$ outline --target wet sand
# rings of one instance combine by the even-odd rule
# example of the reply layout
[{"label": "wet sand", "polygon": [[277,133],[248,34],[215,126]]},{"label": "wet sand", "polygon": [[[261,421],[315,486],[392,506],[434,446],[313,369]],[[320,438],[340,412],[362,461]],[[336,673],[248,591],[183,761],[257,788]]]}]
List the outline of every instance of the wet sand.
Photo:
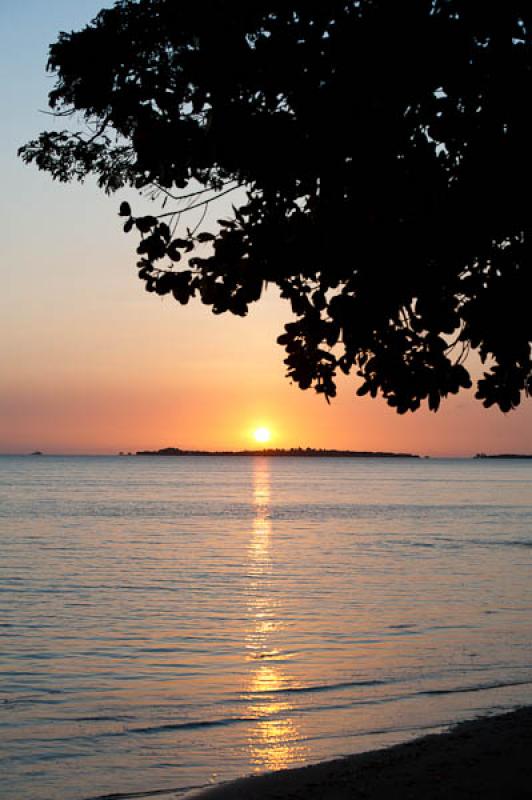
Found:
[{"label": "wet sand", "polygon": [[476,798],[484,800],[532,800],[532,707],[526,707],[509,713],[461,723],[446,733],[431,735],[386,749],[369,752],[305,767],[245,778],[208,789],[193,796],[205,800],[383,800],[456,800]]}]

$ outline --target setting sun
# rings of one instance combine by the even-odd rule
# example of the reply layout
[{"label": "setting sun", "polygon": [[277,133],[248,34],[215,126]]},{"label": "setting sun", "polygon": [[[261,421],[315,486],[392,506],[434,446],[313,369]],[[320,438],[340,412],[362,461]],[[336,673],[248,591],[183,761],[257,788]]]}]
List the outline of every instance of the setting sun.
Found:
[{"label": "setting sun", "polygon": [[263,444],[269,442],[271,438],[271,433],[269,429],[265,427],[259,427],[253,431],[253,436],[256,441]]}]

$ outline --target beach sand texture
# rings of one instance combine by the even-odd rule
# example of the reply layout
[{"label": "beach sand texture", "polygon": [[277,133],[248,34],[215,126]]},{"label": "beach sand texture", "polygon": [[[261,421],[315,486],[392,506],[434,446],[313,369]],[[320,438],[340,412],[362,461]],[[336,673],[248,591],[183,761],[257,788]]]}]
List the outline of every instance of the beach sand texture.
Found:
[{"label": "beach sand texture", "polygon": [[194,796],[199,800],[300,800],[461,800],[469,799],[496,800],[523,800],[532,798],[532,707],[527,707],[506,714],[460,723],[449,732],[428,736],[383,750],[369,752],[305,767],[245,778],[209,789]]}]

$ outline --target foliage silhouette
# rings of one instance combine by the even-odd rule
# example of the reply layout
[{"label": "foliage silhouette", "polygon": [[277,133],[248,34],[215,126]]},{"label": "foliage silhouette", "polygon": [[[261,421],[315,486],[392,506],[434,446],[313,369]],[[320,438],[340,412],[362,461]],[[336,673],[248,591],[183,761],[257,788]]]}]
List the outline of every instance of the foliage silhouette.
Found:
[{"label": "foliage silhouette", "polygon": [[[288,376],[300,386],[334,397],[336,374],[354,372],[361,378],[358,394],[382,395],[400,413],[417,409],[424,400],[435,411],[442,398],[472,384],[464,361],[471,348],[477,350],[486,367],[475,397],[508,412],[531,390],[531,279],[530,186],[531,170],[532,6],[524,0],[281,0],[205,0],[200,4],[173,0],[122,0],[79,32],[62,33],[50,49],[49,69],[57,78],[49,103],[55,114],[83,118],[82,131],[45,132],[19,150],[22,157],[64,182],[94,174],[108,193],[128,185],[150,189],[169,206],[150,216],[134,216],[127,202],[120,206],[125,231],[140,231],[138,271],[149,292],[172,295],[182,305],[197,295],[217,313],[246,314],[268,283],[276,284],[296,315],[278,340],[287,350]],[[186,208],[205,207],[215,197],[232,193],[239,207],[212,232],[175,228]]]}]

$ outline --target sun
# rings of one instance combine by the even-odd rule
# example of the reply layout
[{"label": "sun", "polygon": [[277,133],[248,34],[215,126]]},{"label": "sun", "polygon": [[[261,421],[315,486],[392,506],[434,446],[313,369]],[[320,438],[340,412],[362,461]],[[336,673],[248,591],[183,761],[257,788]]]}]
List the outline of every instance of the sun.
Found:
[{"label": "sun", "polygon": [[271,439],[271,433],[269,429],[265,427],[258,427],[253,432],[253,436],[256,442],[263,444],[268,443]]}]

